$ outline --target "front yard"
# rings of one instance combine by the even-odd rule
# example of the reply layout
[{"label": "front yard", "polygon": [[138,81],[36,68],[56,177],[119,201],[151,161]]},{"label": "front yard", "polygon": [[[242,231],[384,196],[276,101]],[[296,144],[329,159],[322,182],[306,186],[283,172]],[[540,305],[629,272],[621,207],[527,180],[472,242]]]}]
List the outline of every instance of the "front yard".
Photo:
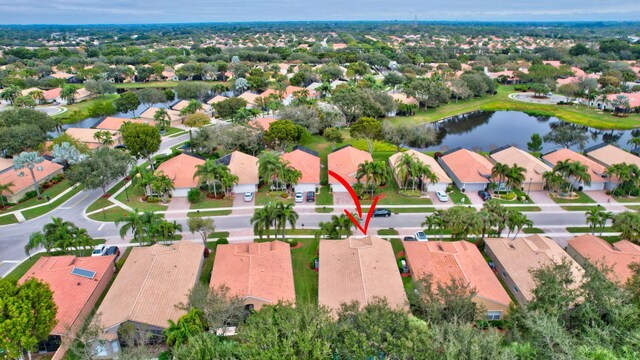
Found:
[{"label": "front yard", "polygon": [[126,190],[121,192],[116,198],[119,201],[133,209],[141,212],[152,211],[164,211],[167,209],[167,205],[161,202],[155,203],[149,203],[144,200],[145,194],[144,189],[138,186],[130,185]]},{"label": "front yard", "polygon": [[[563,198],[555,196],[549,195],[550,198],[555,202],[560,205],[567,204],[572,204],[591,203],[596,204],[596,202],[583,192],[577,191],[579,192],[575,192],[576,198]],[[561,206],[563,210],[572,211],[586,211],[599,208],[597,206],[585,205],[583,206]]]}]

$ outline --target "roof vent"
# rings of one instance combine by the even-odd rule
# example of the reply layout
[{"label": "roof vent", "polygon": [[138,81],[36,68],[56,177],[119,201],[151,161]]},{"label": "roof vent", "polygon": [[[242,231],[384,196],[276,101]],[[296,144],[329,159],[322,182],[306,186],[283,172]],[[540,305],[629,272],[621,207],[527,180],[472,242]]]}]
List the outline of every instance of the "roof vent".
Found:
[{"label": "roof vent", "polygon": [[25,173],[24,175],[24,171],[23,173],[22,171],[18,173],[17,176],[20,177],[24,177]]},{"label": "roof vent", "polygon": [[43,166],[37,166],[37,171],[43,171]]}]

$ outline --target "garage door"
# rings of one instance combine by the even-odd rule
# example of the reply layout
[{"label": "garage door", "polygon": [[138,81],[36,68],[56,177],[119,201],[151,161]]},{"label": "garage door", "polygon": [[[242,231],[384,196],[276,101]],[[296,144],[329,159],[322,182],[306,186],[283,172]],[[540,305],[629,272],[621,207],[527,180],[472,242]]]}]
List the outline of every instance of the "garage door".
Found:
[{"label": "garage door", "polygon": [[178,188],[173,191],[173,197],[187,197],[188,191],[189,193],[190,188]]},{"label": "garage door", "polygon": [[332,191],[335,192],[348,192],[348,190],[341,184],[333,184],[332,187]]},{"label": "garage door", "polygon": [[297,192],[301,192],[305,193],[310,191],[315,192],[316,188],[315,184],[299,184],[295,186],[295,191]]},{"label": "garage door", "polygon": [[240,185],[236,185],[234,188],[234,193],[239,194],[237,193],[255,192],[256,190],[256,186],[252,184],[244,184]]}]

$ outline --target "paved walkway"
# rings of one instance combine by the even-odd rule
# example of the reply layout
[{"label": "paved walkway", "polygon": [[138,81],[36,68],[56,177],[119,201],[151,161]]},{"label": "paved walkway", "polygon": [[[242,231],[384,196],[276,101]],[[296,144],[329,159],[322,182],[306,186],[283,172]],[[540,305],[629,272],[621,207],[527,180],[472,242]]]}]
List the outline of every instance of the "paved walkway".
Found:
[{"label": "paved walkway", "polygon": [[539,98],[535,97],[533,92],[525,92],[523,93],[513,93],[508,96],[512,99],[523,102],[541,104],[545,104],[556,105],[558,102],[567,100],[565,96],[559,95],[553,95],[550,97]]},{"label": "paved walkway", "polygon": [[563,209],[549,197],[548,192],[544,191],[530,191],[529,196],[533,202],[538,205],[546,205],[544,208],[545,211],[562,211]]}]

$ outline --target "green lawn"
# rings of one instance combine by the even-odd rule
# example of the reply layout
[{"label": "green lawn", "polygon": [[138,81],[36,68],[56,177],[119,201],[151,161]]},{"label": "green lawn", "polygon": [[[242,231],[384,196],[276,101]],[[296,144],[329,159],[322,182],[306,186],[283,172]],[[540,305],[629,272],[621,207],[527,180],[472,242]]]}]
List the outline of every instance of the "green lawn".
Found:
[{"label": "green lawn", "polygon": [[0,217],[0,225],[6,225],[13,224],[18,222],[17,218],[12,214],[11,215],[7,215],[2,217]]},{"label": "green lawn", "polygon": [[522,229],[522,232],[526,234],[542,234],[545,232],[541,229],[533,227],[529,228],[526,227]]},{"label": "green lawn", "polygon": [[[551,196],[549,197],[558,204],[568,204],[587,203],[591,203],[595,204],[596,202],[583,192],[576,192],[578,198],[572,199],[567,199]],[[584,206],[562,206],[563,209],[569,211],[586,211],[599,208],[596,206],[586,205]]]},{"label": "green lawn", "polygon": [[93,220],[107,222],[114,222],[121,218],[127,214],[127,210],[124,209],[118,206],[103,210],[105,211],[100,211],[91,215],[88,215],[89,218]]},{"label": "green lawn", "polygon": [[383,236],[395,235],[395,236],[399,235],[398,231],[394,229],[390,228],[388,229],[382,229],[378,230],[378,235]]},{"label": "green lawn", "polygon": [[197,216],[203,217],[218,216],[229,215],[231,212],[231,210],[220,210],[202,211],[198,210],[197,212],[189,212],[186,217],[199,217]]},{"label": "green lawn", "polygon": [[[124,204],[138,211],[164,211],[167,209],[167,205],[160,203],[149,203],[141,199],[144,197],[144,189],[140,187],[131,185],[127,189],[127,190],[120,193],[116,198],[118,200]],[[127,194],[129,198],[129,201],[127,201]]]},{"label": "green lawn", "polygon": [[69,105],[64,106],[68,110],[63,113],[58,115],[54,115],[55,119],[60,119],[64,124],[71,123],[83,120],[90,117],[88,110],[89,107],[96,102],[103,101],[112,102],[120,96],[116,94],[109,94],[96,97],[97,98],[92,99]]},{"label": "green lawn", "polygon": [[83,190],[85,188],[81,185],[76,187],[72,190],[68,192],[55,201],[51,201],[50,206],[43,206],[34,209],[22,211],[23,216],[28,220],[38,217],[47,213],[61,205],[75,195]]},{"label": "green lawn", "polygon": [[318,296],[318,273],[310,268],[310,264],[318,252],[319,240],[313,239],[297,239],[302,246],[296,249],[291,249],[292,257],[292,261],[296,299],[297,304],[316,304]]},{"label": "green lawn", "polygon": [[[113,205],[113,203],[106,198],[102,197],[98,199],[88,207],[87,208],[86,212],[88,213],[102,208],[108,206]],[[124,179],[119,182],[109,189],[107,191],[107,195],[111,196],[112,195],[116,193],[119,189],[123,187],[126,182]]]},{"label": "green lawn", "polygon": [[52,199],[70,187],[70,183],[66,180],[63,180],[58,183],[52,186],[42,192],[42,199],[39,200],[35,197],[11,207],[0,211],[0,214],[6,213],[22,209],[41,204],[47,204],[46,196],[49,196],[50,199]]},{"label": "green lawn", "polygon": [[282,192],[276,192],[272,193],[267,191],[267,186],[262,186],[259,190],[255,195],[255,206],[262,206],[270,204],[274,204],[280,202],[287,204],[294,204],[294,199],[291,195],[284,199],[280,194]]},{"label": "green lawn", "polygon": [[[229,198],[225,199],[213,199],[207,198],[205,194],[202,192],[201,200],[197,203],[191,204],[190,209],[203,209],[233,207],[233,200]],[[230,214],[232,210],[221,210],[217,212],[221,215]]]},{"label": "green lawn", "polygon": [[434,122],[449,117],[477,110],[494,111],[520,111],[540,116],[553,116],[569,122],[604,129],[627,129],[640,127],[640,115],[634,114],[624,118],[615,117],[610,113],[602,113],[595,109],[580,105],[565,106],[561,105],[550,105],[527,103],[511,99],[507,96],[514,92],[513,86],[499,86],[497,95],[478,98],[465,101],[453,102],[437,109],[420,110],[414,117],[396,117],[393,121],[416,123]]},{"label": "green lawn", "polygon": [[470,200],[469,199],[466,194],[462,193],[457,187],[454,187],[452,192],[448,193],[450,200],[455,204],[471,204]]},{"label": "green lawn", "polygon": [[171,137],[174,135],[185,132],[185,130],[179,128],[171,127],[162,135]]},{"label": "green lawn", "polygon": [[207,238],[211,239],[228,238],[229,236],[229,232],[227,231],[219,231],[215,232],[213,232],[207,236],[209,237]]},{"label": "green lawn", "polygon": [[[333,205],[333,195],[330,191],[330,185],[326,185],[321,187],[319,192],[316,196],[316,205],[320,206]],[[329,207],[325,208],[319,208],[315,208],[317,213],[325,213],[332,212],[333,208]]]},{"label": "green lawn", "polygon": [[[571,233],[591,233],[592,229],[587,226],[583,226],[585,227],[567,227],[566,230]],[[595,229],[595,231],[596,235],[600,233],[601,231],[605,233],[610,232],[617,232],[611,227],[606,226],[602,231],[599,227]]]},{"label": "green lawn", "polygon": [[[394,238],[390,240],[394,254],[396,254],[396,255],[400,252],[404,251],[403,241],[398,238]],[[397,236],[397,231],[396,234]]]},{"label": "green lawn", "polygon": [[624,203],[640,203],[640,197],[614,197],[614,198],[617,202]]},{"label": "green lawn", "polygon": [[12,281],[18,281],[35,263],[38,259],[47,254],[44,252],[35,254],[28,259],[24,261],[20,264],[12,271],[3,278]]}]

